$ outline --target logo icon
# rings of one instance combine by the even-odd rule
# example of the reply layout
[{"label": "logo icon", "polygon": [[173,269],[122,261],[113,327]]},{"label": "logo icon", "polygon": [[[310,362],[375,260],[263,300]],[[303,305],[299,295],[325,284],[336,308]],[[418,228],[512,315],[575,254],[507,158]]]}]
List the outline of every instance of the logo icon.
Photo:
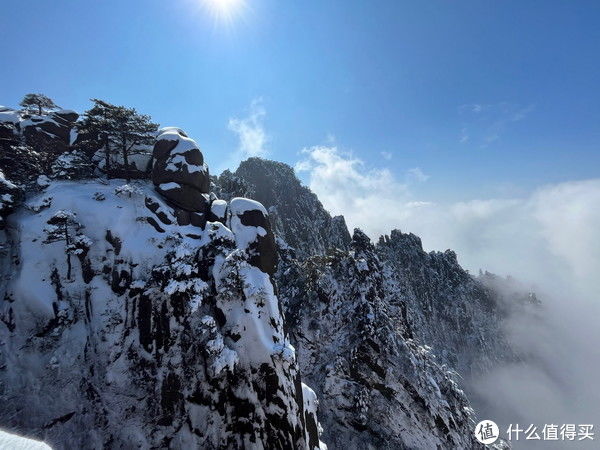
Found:
[{"label": "logo icon", "polygon": [[499,437],[499,429],[498,425],[494,422],[490,420],[483,420],[476,425],[475,430],[475,436],[478,441],[483,444],[493,444]]}]

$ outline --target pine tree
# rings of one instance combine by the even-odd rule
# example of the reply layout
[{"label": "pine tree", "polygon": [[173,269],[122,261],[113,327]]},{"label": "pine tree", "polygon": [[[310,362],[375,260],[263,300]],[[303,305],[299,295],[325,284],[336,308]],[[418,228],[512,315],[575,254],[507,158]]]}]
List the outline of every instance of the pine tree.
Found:
[{"label": "pine tree", "polygon": [[84,153],[80,151],[74,150],[74,151],[61,154],[51,165],[51,173],[53,178],[64,179],[79,179],[91,177],[93,172],[93,166],[88,156]]},{"label": "pine tree", "polygon": [[78,232],[84,227],[76,220],[76,214],[69,210],[60,210],[53,215],[46,223],[50,226],[44,230],[46,234],[45,244],[63,241],[65,242],[65,250],[67,265],[67,279],[71,279],[72,272],[71,255],[74,254],[76,255],[89,248],[91,241],[84,235]]},{"label": "pine tree", "polygon": [[54,102],[54,101],[45,95],[39,93],[37,94],[31,93],[25,95],[20,104],[24,108],[28,109],[33,107],[38,109],[38,114],[42,115],[45,109],[48,110],[59,108]]},{"label": "pine tree", "polygon": [[94,106],[84,114],[84,118],[78,125],[79,132],[82,137],[82,144],[91,152],[104,148],[105,158],[105,172],[109,178],[112,170],[111,153],[120,153],[128,182],[131,177],[129,159],[134,146],[142,144],[152,144],[158,125],[152,122],[150,116],[137,113],[135,109],[111,104],[98,99],[92,99]]}]

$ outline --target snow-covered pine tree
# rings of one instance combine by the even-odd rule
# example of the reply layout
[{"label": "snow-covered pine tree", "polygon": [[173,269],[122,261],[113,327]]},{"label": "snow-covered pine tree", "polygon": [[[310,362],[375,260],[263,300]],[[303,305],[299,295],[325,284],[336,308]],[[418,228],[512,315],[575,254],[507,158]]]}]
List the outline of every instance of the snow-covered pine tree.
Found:
[{"label": "snow-covered pine tree", "polygon": [[27,110],[33,108],[37,108],[38,115],[42,115],[45,111],[58,108],[52,99],[43,94],[39,93],[30,93],[25,95],[20,104],[23,107]]},{"label": "snow-covered pine tree", "polygon": [[84,227],[76,219],[76,214],[69,210],[59,210],[47,222],[49,227],[45,228],[46,238],[43,242],[47,244],[64,241],[67,266],[67,279],[71,280],[72,272],[71,254],[77,255],[88,250],[91,245],[91,240],[86,236],[79,232]]},{"label": "snow-covered pine tree", "polygon": [[80,179],[90,177],[92,174],[92,164],[90,159],[84,152],[75,150],[74,151],[65,153],[59,156],[53,163],[51,167],[51,173],[53,178],[64,179]]},{"label": "snow-covered pine tree", "polygon": [[152,145],[158,125],[152,122],[150,116],[138,113],[135,108],[114,105],[98,99],[92,99],[94,106],[84,113],[83,120],[78,123],[78,132],[81,137],[79,145],[91,155],[101,148],[104,152],[104,171],[109,178],[115,174],[115,155],[121,158],[125,177],[129,181],[131,177],[130,157],[136,146],[144,144]]}]

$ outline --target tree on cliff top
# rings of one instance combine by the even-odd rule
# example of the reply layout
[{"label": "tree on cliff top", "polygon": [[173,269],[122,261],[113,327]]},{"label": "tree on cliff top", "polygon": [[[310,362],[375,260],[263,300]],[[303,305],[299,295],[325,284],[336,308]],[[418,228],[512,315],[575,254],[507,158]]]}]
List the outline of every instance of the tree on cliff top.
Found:
[{"label": "tree on cliff top", "polygon": [[27,109],[33,108],[37,108],[39,116],[43,114],[44,110],[49,110],[58,108],[54,101],[45,95],[40,93],[34,94],[35,93],[30,93],[25,95],[20,104],[23,107]]},{"label": "tree on cliff top", "polygon": [[78,123],[78,130],[82,138],[82,145],[90,151],[94,152],[99,149],[103,148],[105,161],[104,168],[106,174],[110,177],[112,172],[111,154],[117,154],[121,156],[127,180],[130,180],[130,166],[129,157],[134,146],[152,143],[159,125],[152,122],[150,116],[138,113],[135,108],[114,105],[98,99],[92,99],[94,106],[84,113],[83,120]]}]

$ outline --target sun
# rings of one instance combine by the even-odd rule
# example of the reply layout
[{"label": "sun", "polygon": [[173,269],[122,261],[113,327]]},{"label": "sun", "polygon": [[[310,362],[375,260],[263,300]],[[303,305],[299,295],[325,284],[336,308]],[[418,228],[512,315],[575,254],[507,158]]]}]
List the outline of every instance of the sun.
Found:
[{"label": "sun", "polygon": [[212,16],[215,21],[231,23],[233,19],[242,13],[245,6],[245,0],[201,0],[204,5]]}]

